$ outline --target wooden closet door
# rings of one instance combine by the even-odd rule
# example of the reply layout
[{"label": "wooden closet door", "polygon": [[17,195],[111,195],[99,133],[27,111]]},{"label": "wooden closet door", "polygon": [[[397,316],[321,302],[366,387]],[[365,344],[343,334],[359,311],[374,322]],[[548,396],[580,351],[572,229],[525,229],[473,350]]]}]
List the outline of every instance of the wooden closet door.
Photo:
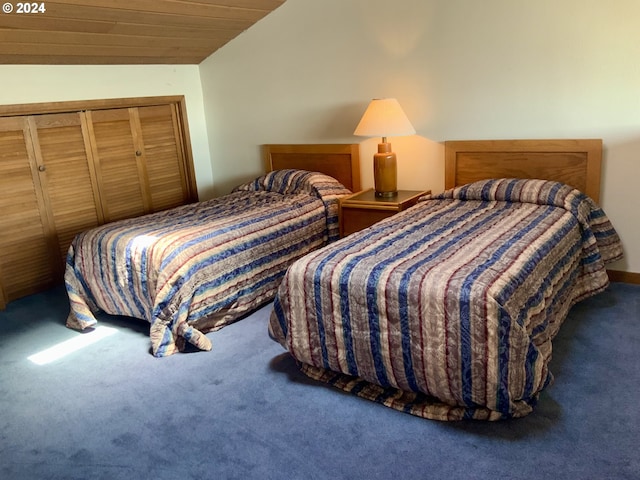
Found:
[{"label": "wooden closet door", "polygon": [[159,211],[185,204],[192,201],[181,131],[175,104],[165,104],[121,109],[86,111],[86,116],[92,147],[105,221],[111,221]]},{"label": "wooden closet door", "polygon": [[185,159],[181,141],[180,129],[177,118],[176,106],[172,104],[154,106],[138,107],[134,113],[139,130],[139,142],[137,148],[142,152],[142,156],[145,163],[149,194],[152,211],[159,211],[189,203],[190,195],[188,186]]},{"label": "wooden closet door", "polygon": [[183,96],[173,96],[0,106],[0,311],[10,301],[50,287],[62,281],[67,247],[78,232],[108,222],[161,210],[198,200]]},{"label": "wooden closet door", "polygon": [[93,164],[90,158],[91,150],[82,115],[78,112],[32,116],[29,120],[31,134],[40,175],[40,179],[58,251],[58,262],[64,267],[69,246],[76,234],[103,223],[103,220]]},{"label": "wooden closet door", "polygon": [[101,197],[105,222],[138,216],[151,211],[145,184],[140,179],[145,177],[144,164],[141,159],[142,151],[136,148],[134,133],[136,129],[131,122],[131,109],[125,109],[97,110],[85,112],[89,134],[91,138],[92,150]]},{"label": "wooden closet door", "polygon": [[59,264],[51,261],[52,257],[56,250],[41,187],[37,162],[30,135],[29,123],[27,117],[0,117],[0,281],[2,285],[3,299],[0,304],[50,287],[62,278],[62,272]]}]

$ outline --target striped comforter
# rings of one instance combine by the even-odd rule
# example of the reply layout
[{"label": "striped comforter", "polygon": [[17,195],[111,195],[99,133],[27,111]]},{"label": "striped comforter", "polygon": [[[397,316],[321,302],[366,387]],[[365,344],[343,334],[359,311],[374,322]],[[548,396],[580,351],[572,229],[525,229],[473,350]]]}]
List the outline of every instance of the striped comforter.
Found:
[{"label": "striped comforter", "polygon": [[623,256],[619,238],[602,210],[590,198],[563,184],[539,180],[502,179],[474,183],[419,202],[416,206],[304,257],[290,267],[276,296],[268,333],[291,353],[307,375],[387,406],[430,419],[455,420],[466,418],[494,420],[530,414],[541,391],[553,380],[548,368],[552,352],[552,341],[573,303],[603,290],[609,284],[604,265]]},{"label": "striped comforter", "polygon": [[237,188],[230,194],[223,197],[141,217],[107,224],[78,235],[73,242],[68,253],[65,281],[71,308],[67,323],[70,328],[84,329],[96,323],[95,313],[99,310],[112,314],[149,320],[152,352],[156,356],[166,356],[182,349],[187,341],[203,350],[210,350],[211,342],[203,333],[222,327],[263,303],[272,299],[287,267],[296,259],[338,237],[337,198],[350,192],[334,179],[323,174],[294,170],[282,170],[267,174]]}]

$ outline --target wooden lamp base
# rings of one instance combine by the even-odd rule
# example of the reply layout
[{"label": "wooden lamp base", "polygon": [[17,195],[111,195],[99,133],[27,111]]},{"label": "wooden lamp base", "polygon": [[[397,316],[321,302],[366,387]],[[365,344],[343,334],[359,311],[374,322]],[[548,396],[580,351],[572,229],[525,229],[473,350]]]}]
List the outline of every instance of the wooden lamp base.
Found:
[{"label": "wooden lamp base", "polygon": [[378,153],[374,154],[374,173],[375,195],[378,197],[393,197],[397,195],[397,169],[396,154],[392,152],[390,143],[385,142],[378,144]]}]

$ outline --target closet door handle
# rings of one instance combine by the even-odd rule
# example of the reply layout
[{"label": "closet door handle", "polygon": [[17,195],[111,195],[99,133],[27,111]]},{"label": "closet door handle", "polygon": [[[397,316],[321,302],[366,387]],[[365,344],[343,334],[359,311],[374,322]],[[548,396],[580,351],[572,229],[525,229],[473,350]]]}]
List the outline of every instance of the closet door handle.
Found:
[{"label": "closet door handle", "polygon": [[46,170],[46,166],[42,165],[40,165],[39,167],[38,165],[38,169],[40,172],[44,172]]},{"label": "closet door handle", "polygon": [[141,156],[142,154],[143,153],[139,150],[138,149],[135,153],[136,156]]}]

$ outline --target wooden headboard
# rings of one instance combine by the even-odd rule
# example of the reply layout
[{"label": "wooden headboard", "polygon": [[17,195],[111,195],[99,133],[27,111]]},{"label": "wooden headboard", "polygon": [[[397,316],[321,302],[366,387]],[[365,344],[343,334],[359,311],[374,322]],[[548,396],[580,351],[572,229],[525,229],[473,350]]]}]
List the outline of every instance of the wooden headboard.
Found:
[{"label": "wooden headboard", "polygon": [[360,190],[359,144],[268,144],[263,146],[263,153],[266,171],[292,168],[320,172],[332,176],[342,183],[345,187],[354,192]]},{"label": "wooden headboard", "polygon": [[445,189],[489,178],[535,178],[560,181],[580,190],[590,196],[594,201],[599,202],[602,149],[602,139],[569,139],[565,140],[490,140],[468,141],[445,141]]}]

